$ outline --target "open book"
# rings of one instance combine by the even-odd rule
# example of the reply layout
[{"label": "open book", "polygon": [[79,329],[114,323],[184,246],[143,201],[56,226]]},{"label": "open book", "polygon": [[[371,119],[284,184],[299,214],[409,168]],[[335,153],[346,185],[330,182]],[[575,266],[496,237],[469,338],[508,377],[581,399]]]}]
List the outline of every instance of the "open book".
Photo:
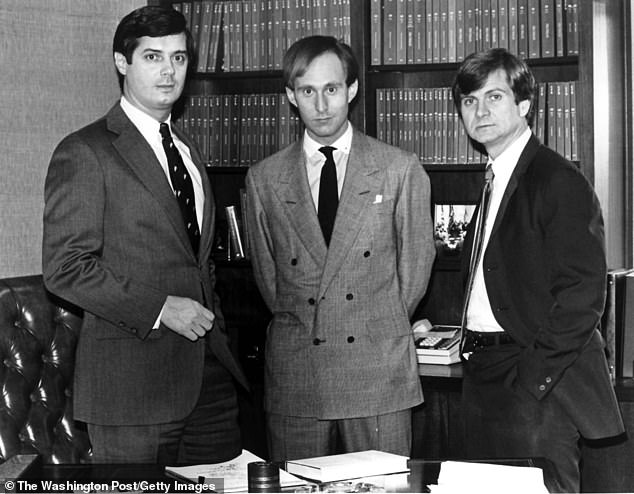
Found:
[{"label": "open book", "polygon": [[[165,466],[166,475],[198,483],[213,483],[216,487],[216,492],[247,492],[248,488],[248,463],[249,463],[263,460],[247,450],[243,450],[241,455],[229,461],[215,464],[206,464],[178,467]],[[304,485],[308,485],[307,482],[292,475],[280,468],[280,484],[281,488]]]}]

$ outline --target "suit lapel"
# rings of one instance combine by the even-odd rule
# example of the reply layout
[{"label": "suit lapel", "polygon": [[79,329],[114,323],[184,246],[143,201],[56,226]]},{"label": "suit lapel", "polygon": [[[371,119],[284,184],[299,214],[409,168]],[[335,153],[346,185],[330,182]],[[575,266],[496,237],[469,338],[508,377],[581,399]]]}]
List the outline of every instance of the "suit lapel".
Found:
[{"label": "suit lapel", "polygon": [[370,211],[368,206],[370,198],[378,192],[381,185],[381,177],[379,169],[371,154],[366,153],[367,145],[363,136],[355,131],[346,170],[346,174],[331,240],[330,247],[327,252],[327,258],[321,282],[319,295],[322,296],[329,284],[339,271],[344,261],[355,241],[364,222],[364,218]]},{"label": "suit lapel", "polygon": [[113,145],[123,159],[138,178],[156,199],[184,245],[193,255],[193,251],[183,222],[178,204],[166,176],[151,147],[117,104],[107,115],[107,124],[110,131],[118,134],[118,138],[113,141]]},{"label": "suit lapel", "polygon": [[540,145],[539,140],[532,134],[529,140],[521,154],[517,164],[510,178],[500,204],[491,233],[491,238],[495,233],[501,223],[511,198],[515,192],[521,177],[524,175],[528,167],[532,161]]},{"label": "suit lapel", "polygon": [[286,165],[280,173],[276,192],[280,201],[285,205],[289,219],[293,226],[301,242],[319,265],[323,265],[327,250],[321,231],[308,182],[304,157],[302,140],[298,140],[290,150]]}]

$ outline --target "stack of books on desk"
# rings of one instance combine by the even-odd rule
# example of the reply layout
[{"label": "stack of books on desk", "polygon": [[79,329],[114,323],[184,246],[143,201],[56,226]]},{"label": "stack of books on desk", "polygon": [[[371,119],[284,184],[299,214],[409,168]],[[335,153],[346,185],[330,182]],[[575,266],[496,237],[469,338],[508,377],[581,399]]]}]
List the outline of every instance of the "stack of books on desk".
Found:
[{"label": "stack of books on desk", "polygon": [[455,326],[437,325],[424,332],[418,331],[414,332],[417,357],[418,363],[433,364],[440,364],[447,365],[459,362],[460,359],[459,354],[460,326]]}]

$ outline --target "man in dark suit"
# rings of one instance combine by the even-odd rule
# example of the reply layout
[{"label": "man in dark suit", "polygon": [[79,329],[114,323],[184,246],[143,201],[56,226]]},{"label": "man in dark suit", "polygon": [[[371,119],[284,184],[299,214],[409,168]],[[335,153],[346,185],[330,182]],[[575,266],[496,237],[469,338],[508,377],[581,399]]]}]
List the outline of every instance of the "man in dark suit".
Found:
[{"label": "man in dark suit", "polygon": [[426,288],[435,252],[430,211],[430,182],[416,156],[373,139],[354,129],[348,120],[348,107],[358,91],[358,66],[350,47],[329,36],[312,36],[296,42],[284,56],[283,70],[288,100],[297,108],[306,130],[302,139],[251,168],[247,176],[248,222],[255,278],[264,299],[273,314],[266,340],[265,400],[271,457],[277,461],[337,453],[337,444],[345,451],[375,449],[409,455],[411,444],[411,408],[422,401],[422,397],[410,319]]},{"label": "man in dark suit", "polygon": [[[469,137],[485,148],[493,174],[491,198],[478,206],[484,213],[467,235],[466,259],[474,266],[468,273],[462,351],[465,372],[462,410],[466,423],[466,454],[472,458],[545,457],[553,461],[565,492],[579,492],[579,437],[594,439],[621,434],[624,429],[608,371],[603,341],[597,328],[603,309],[606,290],[606,264],[603,223],[599,202],[590,184],[576,166],[540,143],[529,128],[534,110],[535,81],[526,64],[502,48],[470,55],[460,66],[453,87],[453,97]],[[481,255],[473,245],[479,223],[483,226]]]},{"label": "man in dark suit", "polygon": [[114,61],[123,94],[120,101],[104,117],[63,139],[53,154],[45,183],[43,270],[47,289],[84,310],[84,320],[78,344],[74,388],[74,417],[87,423],[95,460],[99,462],[207,462],[228,460],[241,452],[234,378],[246,385],[242,372],[229,349],[214,285],[214,266],[209,257],[214,229],[214,200],[200,157],[192,142],[171,124],[171,109],[182,93],[194,46],[183,15],[171,9],[150,6],[137,9],[121,20],[113,42]]}]

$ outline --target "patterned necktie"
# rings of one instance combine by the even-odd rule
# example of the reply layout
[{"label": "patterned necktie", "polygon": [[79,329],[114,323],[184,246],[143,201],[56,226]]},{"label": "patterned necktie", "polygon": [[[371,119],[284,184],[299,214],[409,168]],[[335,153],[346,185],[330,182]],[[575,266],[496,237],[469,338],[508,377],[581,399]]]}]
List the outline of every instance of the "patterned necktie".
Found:
[{"label": "patterned necktie", "polygon": [[473,286],[476,270],[481,259],[487,217],[489,208],[494,176],[491,164],[488,164],[485,174],[485,182],[482,191],[475,228],[470,261],[468,278],[465,293],[461,321],[461,334],[460,351],[461,355],[464,341],[464,332],[466,328],[467,311]]},{"label": "patterned necktie", "polygon": [[338,193],[337,176],[335,162],[333,156],[333,152],[336,148],[329,146],[325,146],[318,149],[327,158],[321,172],[318,202],[318,218],[327,247],[329,246],[336,215],[338,204]]},{"label": "patterned necktie", "polygon": [[162,143],[167,158],[169,173],[174,193],[178,202],[191,244],[195,254],[197,255],[200,241],[200,231],[196,216],[195,199],[192,180],[184,164],[181,156],[173,141],[168,124],[160,123],[160,133],[162,137]]}]

